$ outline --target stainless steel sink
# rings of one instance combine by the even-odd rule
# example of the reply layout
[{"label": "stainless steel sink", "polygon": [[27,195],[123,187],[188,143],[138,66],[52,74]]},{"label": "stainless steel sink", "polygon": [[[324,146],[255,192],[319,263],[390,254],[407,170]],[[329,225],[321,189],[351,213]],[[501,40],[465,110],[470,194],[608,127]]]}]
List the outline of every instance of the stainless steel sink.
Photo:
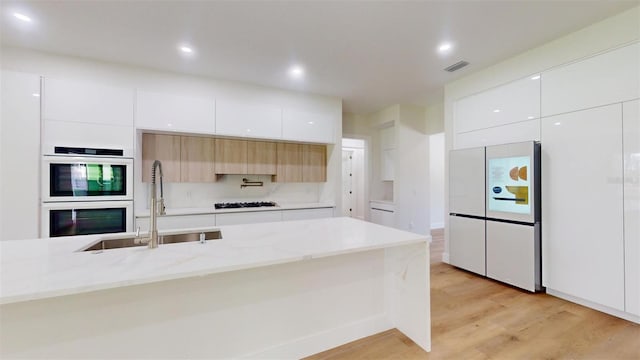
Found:
[{"label": "stainless steel sink", "polygon": [[[212,230],[210,231],[200,231],[194,232],[159,235],[159,244],[171,244],[176,243],[200,241],[201,234],[204,234],[204,240],[212,240],[221,239],[222,235],[220,230]],[[146,244],[138,244],[135,242],[136,238],[133,237],[129,238],[118,238],[102,239],[79,251],[91,251],[104,250],[128,247],[147,246]]]}]

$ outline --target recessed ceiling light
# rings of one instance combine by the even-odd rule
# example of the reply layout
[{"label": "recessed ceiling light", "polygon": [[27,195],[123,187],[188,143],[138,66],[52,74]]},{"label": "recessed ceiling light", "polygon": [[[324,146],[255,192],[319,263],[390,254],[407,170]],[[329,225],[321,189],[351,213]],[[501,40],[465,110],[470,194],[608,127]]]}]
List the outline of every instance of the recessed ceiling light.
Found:
[{"label": "recessed ceiling light", "polygon": [[195,53],[194,49],[190,45],[182,44],[178,46],[179,51],[183,54],[186,55],[192,55]]},{"label": "recessed ceiling light", "polygon": [[528,116],[527,120],[528,119],[530,120],[535,118],[534,117],[534,116]]},{"label": "recessed ceiling light", "polygon": [[309,125],[313,125],[315,123],[313,121],[309,121],[308,123]]},{"label": "recessed ceiling light", "polygon": [[32,96],[36,97],[40,97],[40,94],[38,93],[33,93]]},{"label": "recessed ceiling light", "polygon": [[532,77],[531,76],[531,80],[535,80],[540,79],[540,75],[536,75]]},{"label": "recessed ceiling light", "polygon": [[493,111],[494,113],[498,113],[502,110],[498,109],[494,109]]},{"label": "recessed ceiling light", "polygon": [[557,126],[561,125],[561,122],[556,122],[553,124]]},{"label": "recessed ceiling light", "polygon": [[442,54],[448,53],[449,51],[453,49],[453,44],[449,42],[443,42],[445,43],[441,43],[438,47],[438,52]]},{"label": "recessed ceiling light", "polygon": [[305,72],[304,68],[302,66],[298,65],[295,65],[291,67],[289,71],[289,75],[294,78],[300,78],[304,76]]},{"label": "recessed ceiling light", "polygon": [[34,21],[28,16],[21,13],[15,12],[14,11],[13,16],[16,18],[24,22],[32,23],[30,22]]}]

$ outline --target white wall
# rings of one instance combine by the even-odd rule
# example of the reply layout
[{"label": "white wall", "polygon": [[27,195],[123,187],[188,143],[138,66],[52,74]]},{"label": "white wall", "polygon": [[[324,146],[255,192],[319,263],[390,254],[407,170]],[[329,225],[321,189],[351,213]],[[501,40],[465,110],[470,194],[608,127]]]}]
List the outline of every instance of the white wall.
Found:
[{"label": "white wall", "polygon": [[[453,140],[453,103],[461,98],[537,73],[632,42],[640,39],[640,6],[632,9],[550,42],[541,46],[445,85],[444,115],[445,135],[445,213],[448,213],[448,151],[452,148]],[[443,256],[443,261],[448,262],[449,235],[448,228],[448,220],[445,216],[445,252]]]},{"label": "white wall", "polygon": [[[302,109],[314,112],[330,114],[340,123],[342,116],[342,104],[339,98],[288,91],[242,83],[173,73],[144,68],[63,56],[11,47],[2,47],[0,62],[3,69],[26,72],[50,77],[88,82],[98,82],[102,84],[197,97],[222,97]],[[330,202],[336,204],[338,214],[341,209],[340,187],[341,145],[328,145],[327,183],[317,184],[270,184],[270,179],[260,178],[268,183],[261,189],[240,189],[239,177],[228,176],[217,184],[174,184],[168,185],[165,192],[168,207],[187,207],[212,206],[213,202],[236,199],[269,199],[286,202]],[[147,197],[148,187],[141,182],[140,155],[138,150],[135,171],[136,182],[135,189],[136,209],[148,209]],[[336,126],[335,138],[339,140],[342,136],[341,126]]]},{"label": "white wall", "polygon": [[429,154],[430,200],[431,208],[430,212],[431,216],[431,229],[444,228],[444,208],[445,204],[444,191],[444,184],[445,176],[444,172],[445,166],[445,145],[444,141],[445,137],[445,133],[437,133],[429,136]]},{"label": "white wall", "polygon": [[426,132],[425,111],[423,107],[411,105],[400,105],[399,110],[399,120],[396,124],[396,153],[394,191],[396,228],[426,235],[430,235],[429,167],[429,138]]}]

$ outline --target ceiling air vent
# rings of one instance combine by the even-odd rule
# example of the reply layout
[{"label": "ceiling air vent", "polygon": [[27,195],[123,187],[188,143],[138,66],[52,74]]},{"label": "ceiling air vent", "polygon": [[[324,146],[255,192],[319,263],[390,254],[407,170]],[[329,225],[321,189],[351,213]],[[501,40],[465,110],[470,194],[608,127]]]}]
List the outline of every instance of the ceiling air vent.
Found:
[{"label": "ceiling air vent", "polygon": [[453,72],[470,64],[466,61],[460,61],[444,69],[445,70],[449,72]]}]

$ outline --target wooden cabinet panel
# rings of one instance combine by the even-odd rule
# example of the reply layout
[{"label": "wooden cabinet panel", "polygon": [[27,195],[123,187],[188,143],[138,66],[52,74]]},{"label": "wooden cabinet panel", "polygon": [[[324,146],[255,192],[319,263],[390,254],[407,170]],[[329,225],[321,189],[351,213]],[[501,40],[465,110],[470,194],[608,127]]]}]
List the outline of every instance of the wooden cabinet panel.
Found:
[{"label": "wooden cabinet panel", "polygon": [[214,182],[216,179],[214,169],[214,138],[183,136],[181,138],[181,160],[180,164],[181,170],[181,182]]},{"label": "wooden cabinet panel", "polygon": [[215,141],[215,174],[247,174],[247,140],[217,139]]},{"label": "wooden cabinet panel", "polygon": [[277,143],[277,171],[274,180],[276,182],[303,182],[302,171],[302,144],[284,143]]},{"label": "wooden cabinet panel", "polygon": [[276,143],[272,142],[254,141],[247,141],[247,174],[264,174],[275,175],[277,172],[277,148]]},{"label": "wooden cabinet panel", "polygon": [[326,182],[326,145],[316,145],[304,144],[302,147],[302,182]]},{"label": "wooden cabinet panel", "polygon": [[180,182],[180,176],[181,144],[180,136],[174,135],[148,134],[146,133],[142,135],[142,178],[143,182],[151,182],[151,167],[155,159],[162,162],[163,178],[163,182]]}]

